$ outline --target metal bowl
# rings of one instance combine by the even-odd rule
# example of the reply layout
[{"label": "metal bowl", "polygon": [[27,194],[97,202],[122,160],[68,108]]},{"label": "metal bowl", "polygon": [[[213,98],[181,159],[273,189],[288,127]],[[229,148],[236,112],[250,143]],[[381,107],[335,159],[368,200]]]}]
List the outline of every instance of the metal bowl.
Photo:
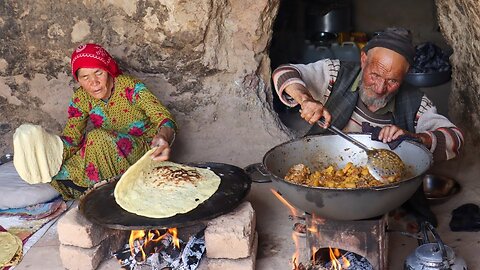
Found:
[{"label": "metal bowl", "polygon": [[405,81],[415,86],[420,87],[431,87],[435,86],[440,85],[447,82],[451,79],[451,70],[447,70],[449,71],[445,71],[430,73],[407,73],[406,78],[405,76]]},{"label": "metal bowl", "polygon": [[461,188],[457,181],[452,178],[447,177],[443,176],[430,174],[426,174],[423,179],[423,188],[425,195],[427,199],[430,203],[442,203],[446,201],[459,192]]},{"label": "metal bowl", "polygon": [[0,158],[0,165],[8,162],[13,161],[13,154],[9,153],[8,153],[4,155],[1,155]]}]

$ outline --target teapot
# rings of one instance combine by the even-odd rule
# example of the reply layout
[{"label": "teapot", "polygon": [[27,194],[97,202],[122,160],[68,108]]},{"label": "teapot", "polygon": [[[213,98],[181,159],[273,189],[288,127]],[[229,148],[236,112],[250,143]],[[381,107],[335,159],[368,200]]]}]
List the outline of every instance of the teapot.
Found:
[{"label": "teapot", "polygon": [[[434,227],[428,222],[421,223],[421,232],[423,236],[419,241],[419,245],[414,252],[408,256],[404,264],[404,270],[468,270],[465,261],[461,258],[455,256],[453,249],[443,243]],[[429,242],[428,232],[431,232],[436,242]]]}]

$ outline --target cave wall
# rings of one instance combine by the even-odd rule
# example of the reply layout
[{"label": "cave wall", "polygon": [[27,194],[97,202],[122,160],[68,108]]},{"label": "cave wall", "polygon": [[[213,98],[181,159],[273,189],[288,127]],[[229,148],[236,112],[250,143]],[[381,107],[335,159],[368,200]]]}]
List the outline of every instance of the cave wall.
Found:
[{"label": "cave wall", "polygon": [[[12,152],[12,135],[16,127],[25,122],[39,124],[59,135],[66,120],[66,110],[69,98],[77,86],[70,73],[69,60],[72,50],[81,43],[94,42],[102,44],[116,58],[124,72],[133,74],[143,80],[149,88],[171,110],[179,124],[180,129],[174,148],[173,160],[182,161],[217,161],[243,165],[260,161],[263,153],[275,145],[292,138],[292,134],[279,120],[271,105],[269,44],[272,33],[272,26],[281,0],[237,1],[201,0],[192,2],[180,0],[115,0],[64,2],[26,0],[22,1],[7,0],[0,3],[0,129],[0,154]],[[467,141],[479,141],[479,75],[480,33],[479,21],[480,7],[474,0],[436,0],[437,19],[442,33],[454,52],[450,58],[453,66],[452,85],[449,104],[450,118],[465,131]]]},{"label": "cave wall", "polygon": [[450,58],[453,69],[452,74],[452,89],[449,101],[449,107],[450,115],[456,124],[460,126],[464,132],[468,145],[477,145],[480,141],[480,119],[479,115],[480,103],[480,62],[480,6],[477,0],[436,0],[435,2],[437,9],[438,22],[445,38],[449,44],[453,49],[453,53]]},{"label": "cave wall", "polygon": [[41,125],[50,131],[60,134],[67,117],[66,111],[69,99],[77,85],[70,73],[69,59],[72,52],[79,44],[90,42],[102,44],[118,62],[121,69],[142,79],[150,90],[171,110],[179,125],[179,132],[173,148],[173,161],[213,161],[244,165],[260,161],[264,153],[273,146],[291,138],[292,134],[281,124],[271,106],[272,94],[270,87],[270,61],[268,57],[268,48],[272,32],[272,26],[279,4],[279,0],[256,0],[234,1],[208,0],[187,1],[181,0],[136,0],[68,1],[29,0],[23,1],[7,0],[0,3],[0,113],[0,154],[12,151],[12,135],[16,127],[25,122]]}]

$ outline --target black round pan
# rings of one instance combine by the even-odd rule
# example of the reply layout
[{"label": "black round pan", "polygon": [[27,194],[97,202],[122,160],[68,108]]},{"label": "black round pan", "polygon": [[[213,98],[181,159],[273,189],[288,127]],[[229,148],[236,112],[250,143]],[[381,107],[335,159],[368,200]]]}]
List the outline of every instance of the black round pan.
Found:
[{"label": "black round pan", "polygon": [[185,227],[193,225],[201,221],[211,219],[231,211],[238,206],[248,193],[251,186],[251,178],[242,169],[232,165],[220,163],[191,163],[187,165],[203,168],[209,168],[221,178],[221,182],[217,191],[207,200],[194,209],[186,213],[166,218],[150,218],[138,215],[128,212],[119,206],[116,202],[113,194],[115,186],[117,182],[110,182],[91,191],[82,198],[79,205],[80,212],[90,221],[113,229],[129,230],[163,229],[175,227]]}]

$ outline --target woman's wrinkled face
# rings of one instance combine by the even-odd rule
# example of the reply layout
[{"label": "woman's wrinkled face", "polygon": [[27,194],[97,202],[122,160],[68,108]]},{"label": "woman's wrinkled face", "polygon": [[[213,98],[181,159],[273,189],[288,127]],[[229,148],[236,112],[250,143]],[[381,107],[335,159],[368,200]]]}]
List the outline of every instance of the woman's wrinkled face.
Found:
[{"label": "woman's wrinkled face", "polygon": [[113,79],[108,72],[102,69],[96,68],[80,68],[77,72],[77,77],[80,85],[86,90],[88,94],[97,99],[108,99],[111,95],[113,87]]},{"label": "woman's wrinkled face", "polygon": [[362,82],[360,90],[360,96],[365,105],[380,108],[386,105],[391,98],[395,95],[408,71],[409,65],[406,59],[401,55],[394,51],[385,48],[377,47],[369,50],[367,54],[362,51],[361,62],[363,73]]}]

